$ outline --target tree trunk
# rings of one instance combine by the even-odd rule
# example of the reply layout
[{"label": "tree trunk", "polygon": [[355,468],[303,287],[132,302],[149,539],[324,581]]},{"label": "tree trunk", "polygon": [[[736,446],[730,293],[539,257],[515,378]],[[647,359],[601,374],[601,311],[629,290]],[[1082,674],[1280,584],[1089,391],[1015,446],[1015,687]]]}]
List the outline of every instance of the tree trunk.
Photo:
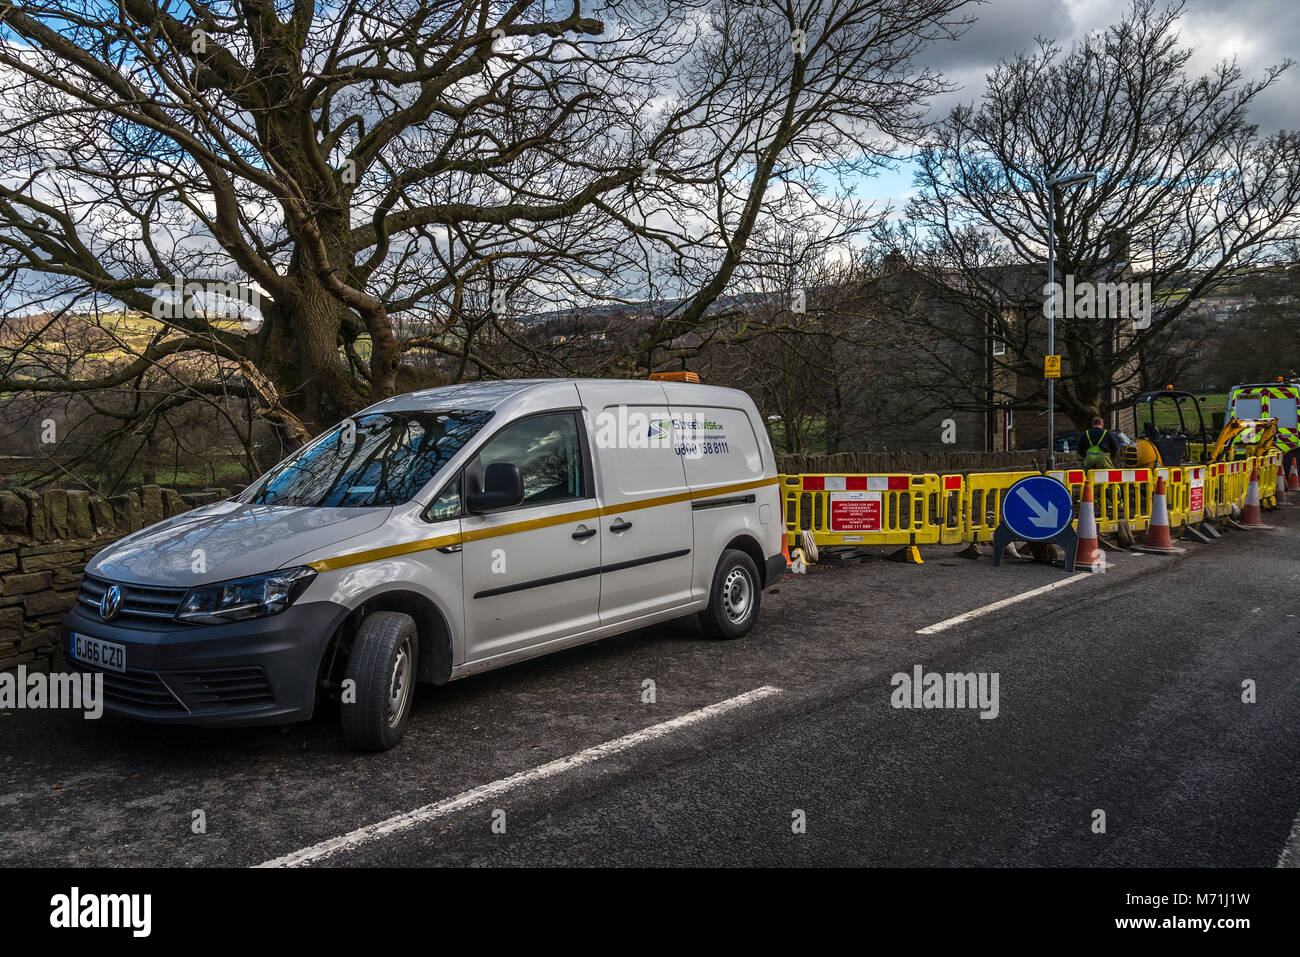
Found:
[{"label": "tree trunk", "polygon": [[346,318],[347,309],[323,289],[308,272],[302,276],[297,294],[288,302],[277,302],[269,310],[270,331],[259,363],[279,391],[286,408],[298,416],[313,434],[349,415],[365,404],[365,398],[356,389],[340,357],[338,332]]}]

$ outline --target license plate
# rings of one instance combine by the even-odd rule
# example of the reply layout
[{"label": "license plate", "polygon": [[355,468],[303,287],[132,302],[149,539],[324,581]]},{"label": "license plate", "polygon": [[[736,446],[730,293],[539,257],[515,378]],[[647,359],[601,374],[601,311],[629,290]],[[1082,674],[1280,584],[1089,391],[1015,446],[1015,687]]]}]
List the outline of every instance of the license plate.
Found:
[{"label": "license plate", "polygon": [[124,645],[95,638],[73,632],[71,645],[72,657],[83,664],[120,672],[126,672]]}]

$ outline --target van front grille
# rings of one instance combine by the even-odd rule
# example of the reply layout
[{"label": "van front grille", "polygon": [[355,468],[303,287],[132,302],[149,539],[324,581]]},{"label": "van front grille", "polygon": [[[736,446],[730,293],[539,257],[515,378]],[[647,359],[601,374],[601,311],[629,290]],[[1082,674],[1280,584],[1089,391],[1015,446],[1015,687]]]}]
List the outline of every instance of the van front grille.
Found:
[{"label": "van front grille", "polygon": [[[172,620],[188,589],[183,588],[116,583],[122,595],[119,611],[114,620],[158,621]],[[112,583],[85,574],[78,592],[77,599],[82,606],[92,610],[98,617],[101,598]]]}]

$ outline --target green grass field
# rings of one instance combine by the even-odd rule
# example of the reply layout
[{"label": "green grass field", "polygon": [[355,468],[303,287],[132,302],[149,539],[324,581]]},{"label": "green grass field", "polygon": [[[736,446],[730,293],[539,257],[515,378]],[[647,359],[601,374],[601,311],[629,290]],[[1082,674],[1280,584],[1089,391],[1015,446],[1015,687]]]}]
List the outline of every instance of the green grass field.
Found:
[{"label": "green grass field", "polygon": [[[1200,404],[1200,412],[1208,431],[1212,427],[1213,413],[1225,411],[1228,393],[1196,393],[1197,399],[1204,399]],[[1173,402],[1166,400],[1154,403],[1155,421],[1158,428],[1173,428],[1178,426],[1178,413]],[[1181,404],[1182,411],[1188,430],[1196,431],[1196,413],[1189,401],[1185,400]],[[1141,421],[1146,421],[1146,409],[1140,409]]]},{"label": "green grass field", "polygon": [[[237,453],[231,451],[230,458],[224,461],[214,461],[210,467],[204,465],[182,466],[177,467],[161,466],[156,470],[154,478],[156,484],[185,491],[209,487],[243,486],[252,480]],[[50,480],[50,474],[32,470],[29,461],[23,469],[5,472],[0,461],[0,477],[6,485],[15,487],[34,486]],[[142,470],[132,469],[123,480],[121,486],[127,488],[135,488],[145,483],[145,476]],[[55,479],[72,487],[77,483],[68,476],[55,474]],[[77,470],[77,474],[89,479],[82,470]]]},{"label": "green grass field", "polygon": [[[814,418],[805,429],[800,432],[805,446],[798,454],[822,454],[826,451],[825,432],[826,424],[824,418]],[[774,449],[778,454],[788,453],[792,451],[786,447],[786,431],[784,422],[779,420],[768,422]]]}]

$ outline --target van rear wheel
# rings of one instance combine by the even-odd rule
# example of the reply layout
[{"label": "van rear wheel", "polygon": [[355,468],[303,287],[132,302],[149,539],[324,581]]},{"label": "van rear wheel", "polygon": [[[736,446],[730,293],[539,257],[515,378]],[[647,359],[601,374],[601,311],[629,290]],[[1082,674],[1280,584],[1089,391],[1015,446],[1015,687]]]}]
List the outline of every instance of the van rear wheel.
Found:
[{"label": "van rear wheel", "polygon": [[706,632],[716,638],[727,639],[740,638],[749,632],[758,614],[761,597],[761,588],[758,568],[747,553],[735,549],[727,549],[721,556],[712,581],[709,604],[697,617]]},{"label": "van rear wheel", "polygon": [[343,735],[348,744],[357,749],[379,751],[390,749],[402,739],[412,706],[417,668],[418,643],[415,622],[410,616],[399,612],[378,611],[366,616],[357,632],[345,672],[345,679],[353,682],[354,699],[349,701],[346,692],[340,709]]}]

